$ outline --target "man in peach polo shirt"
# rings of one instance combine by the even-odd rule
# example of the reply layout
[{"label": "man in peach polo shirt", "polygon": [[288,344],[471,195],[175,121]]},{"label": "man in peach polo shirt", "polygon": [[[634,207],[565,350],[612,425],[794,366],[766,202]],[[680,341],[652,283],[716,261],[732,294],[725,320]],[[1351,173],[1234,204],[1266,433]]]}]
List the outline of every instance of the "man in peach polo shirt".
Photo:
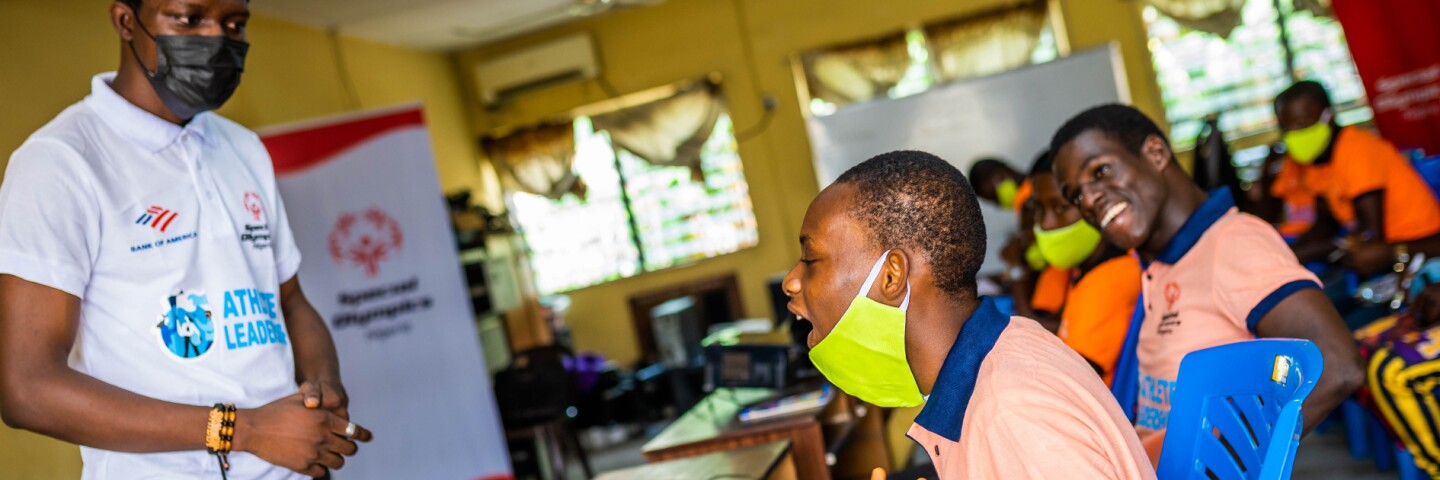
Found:
[{"label": "man in peach polo shirt", "polygon": [[808,340],[814,364],[836,387],[882,408],[925,405],[908,434],[930,455],[941,479],[1107,478],[1112,479],[1155,478],[1136,435],[1110,393],[1084,360],[1032,319],[1003,316],[990,300],[976,297],[976,276],[985,252],[985,230],[976,198],[964,175],[943,160],[924,152],[902,151],[880,155],[853,167],[818,195],[808,209],[801,230],[801,259],[783,281],[792,313],[815,324]]},{"label": "man in peach polo shirt", "polygon": [[1302,338],[1314,342],[1322,352],[1325,368],[1316,388],[1301,408],[1307,433],[1364,381],[1361,360],[1349,332],[1321,290],[1315,276],[1303,268],[1275,230],[1261,219],[1236,211],[1229,191],[1223,188],[1207,196],[1190,179],[1176,161],[1165,136],[1154,123],[1133,107],[1112,104],[1095,107],[1074,117],[1058,130],[1052,141],[1056,174],[1065,196],[1080,207],[1084,219],[1100,227],[1105,239],[1119,248],[1136,250],[1143,260],[1142,290],[1145,312],[1137,348],[1140,378],[1135,425],[1152,461],[1158,461],[1181,360],[1188,352],[1258,337]]}]

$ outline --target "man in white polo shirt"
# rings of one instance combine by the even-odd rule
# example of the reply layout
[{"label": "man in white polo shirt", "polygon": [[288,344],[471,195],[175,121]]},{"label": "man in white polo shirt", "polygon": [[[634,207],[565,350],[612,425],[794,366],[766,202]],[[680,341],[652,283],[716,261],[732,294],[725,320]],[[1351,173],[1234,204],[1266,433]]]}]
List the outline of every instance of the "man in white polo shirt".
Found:
[{"label": "man in white polo shirt", "polygon": [[295,276],[300,260],[276,186],[269,157],[255,134],[211,112],[231,96],[243,70],[248,12],[246,0],[119,0],[110,5],[110,19],[120,38],[120,69],[93,78],[91,94],[32,135],[11,157],[0,191],[0,411],[6,424],[82,445],[85,478],[302,478],[340,467],[371,434],[349,421],[333,341],[323,321],[304,297]]}]

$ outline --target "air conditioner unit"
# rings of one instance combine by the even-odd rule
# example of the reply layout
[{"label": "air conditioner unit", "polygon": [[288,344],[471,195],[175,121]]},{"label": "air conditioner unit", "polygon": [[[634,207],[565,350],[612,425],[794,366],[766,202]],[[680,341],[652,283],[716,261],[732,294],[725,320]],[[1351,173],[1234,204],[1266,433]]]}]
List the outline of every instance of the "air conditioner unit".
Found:
[{"label": "air conditioner unit", "polygon": [[589,35],[581,34],[556,40],[480,63],[475,68],[475,76],[481,101],[487,106],[493,106],[521,93],[570,82],[592,79],[600,75],[600,67],[594,51],[593,42]]}]

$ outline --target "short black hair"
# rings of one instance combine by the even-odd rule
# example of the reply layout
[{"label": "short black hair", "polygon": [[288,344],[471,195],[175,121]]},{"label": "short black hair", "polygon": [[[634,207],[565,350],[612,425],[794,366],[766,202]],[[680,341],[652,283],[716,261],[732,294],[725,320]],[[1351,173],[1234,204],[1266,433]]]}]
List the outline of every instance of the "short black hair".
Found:
[{"label": "short black hair", "polygon": [[871,241],[881,248],[903,248],[924,256],[930,263],[937,287],[954,296],[973,295],[976,289],[976,278],[986,251],[986,235],[984,223],[976,196],[965,176],[951,164],[929,153],[917,151],[894,151],[873,157],[848,170],[836,180],[836,184],[848,184],[856,187],[856,197],[849,213],[869,228]]},{"label": "short black hair", "polygon": [[1054,160],[1050,150],[1047,149],[1039,153],[1036,158],[1029,171],[1028,175],[1033,177],[1035,175],[1042,173],[1053,173],[1053,166]]},{"label": "short black hair", "polygon": [[1315,81],[1309,80],[1297,82],[1284,90],[1277,95],[1274,101],[1274,107],[1278,110],[1282,104],[1296,99],[1307,98],[1315,102],[1323,108],[1327,108],[1332,105],[1330,97],[1327,91],[1323,85]]},{"label": "short black hair", "polygon": [[1168,145],[1168,138],[1152,120],[1133,106],[1118,104],[1103,104],[1084,111],[1069,120],[1055,133],[1050,144],[1050,152],[1058,154],[1062,147],[1087,131],[1095,130],[1120,143],[1132,153],[1140,154],[1146,138],[1152,135],[1157,136]]},{"label": "short black hair", "polygon": [[968,177],[972,189],[976,191],[980,190],[980,183],[987,181],[993,175],[997,173],[1015,170],[1001,159],[990,157],[986,157],[976,161],[970,166]]}]

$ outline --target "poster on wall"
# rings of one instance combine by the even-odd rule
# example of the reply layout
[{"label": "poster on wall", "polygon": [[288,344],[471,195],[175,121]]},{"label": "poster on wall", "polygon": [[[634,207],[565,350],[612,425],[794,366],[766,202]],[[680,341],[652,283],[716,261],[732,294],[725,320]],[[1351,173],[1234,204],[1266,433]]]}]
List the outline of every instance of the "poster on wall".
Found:
[{"label": "poster on wall", "polygon": [[1440,46],[1440,29],[1436,29],[1435,20],[1440,17],[1440,3],[1432,0],[1334,0],[1332,8],[1345,33],[1347,42],[1374,112],[1376,126],[1384,137],[1402,149],[1421,148],[1429,155],[1440,154]]},{"label": "poster on wall", "polygon": [[341,116],[263,130],[261,136],[274,162],[278,186],[303,260],[298,276],[308,299],[327,321],[337,347],[352,419],[375,432],[375,438],[333,476],[340,479],[381,479],[414,478],[467,480],[511,478],[507,452],[436,170],[431,145],[420,105]]}]

